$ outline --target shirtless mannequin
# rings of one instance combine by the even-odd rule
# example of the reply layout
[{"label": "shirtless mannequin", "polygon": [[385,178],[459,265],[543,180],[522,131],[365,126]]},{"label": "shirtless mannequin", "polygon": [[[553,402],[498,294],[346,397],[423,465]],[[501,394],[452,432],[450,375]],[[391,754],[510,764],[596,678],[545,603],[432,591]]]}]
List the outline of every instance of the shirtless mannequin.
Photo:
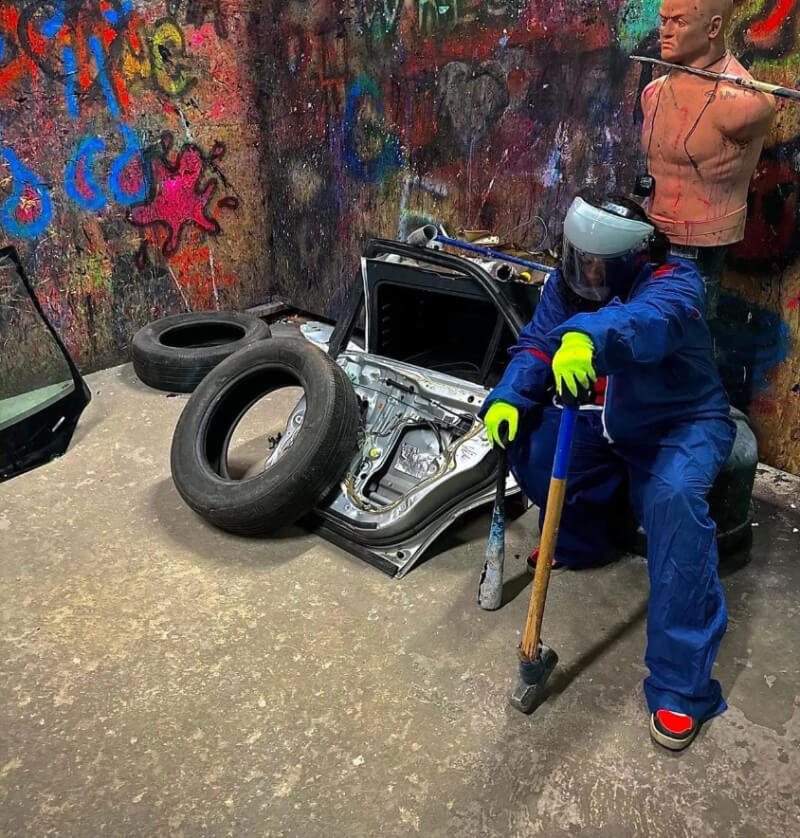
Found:
[{"label": "shirtless mannequin", "polygon": [[[707,283],[709,320],[715,315],[725,248],[743,238],[748,187],[775,111],[774,97],[732,85],[672,70],[647,85],[642,94],[643,122],[642,145],[647,157],[648,171],[656,182],[647,211],[651,219],[670,238],[674,254],[695,260]],[[661,60],[693,67],[751,77],[747,70],[726,50],[724,32],[731,15],[732,0],[663,0],[660,10]]]}]

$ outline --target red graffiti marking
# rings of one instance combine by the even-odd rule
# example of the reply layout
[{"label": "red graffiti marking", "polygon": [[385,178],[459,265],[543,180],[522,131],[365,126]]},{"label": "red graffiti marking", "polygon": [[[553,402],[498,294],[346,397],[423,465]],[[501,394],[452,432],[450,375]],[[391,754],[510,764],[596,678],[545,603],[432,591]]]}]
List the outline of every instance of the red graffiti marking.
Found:
[{"label": "red graffiti marking", "polygon": [[124,81],[118,70],[113,70],[112,75],[120,106],[123,112],[127,112],[130,108],[131,100]]},{"label": "red graffiti marking", "polygon": [[0,24],[2,24],[5,31],[9,33],[13,32],[16,28],[19,22],[20,15],[18,10],[9,6],[2,6],[0,9]]},{"label": "red graffiti marking", "polygon": [[795,0],[777,0],[773,9],[766,19],[753,23],[748,30],[748,39],[754,44],[761,47],[770,47],[776,44],[781,28],[793,11]]},{"label": "red graffiti marking", "polygon": [[36,56],[42,56],[46,54],[48,46],[48,39],[43,36],[34,26],[32,21],[29,21],[27,27],[27,33],[30,46]]},{"label": "red graffiti marking", "polygon": [[23,190],[19,203],[14,214],[16,219],[23,224],[29,224],[36,220],[41,213],[41,198],[33,187],[26,185]]},{"label": "red graffiti marking", "polygon": [[793,310],[798,309],[798,306],[800,306],[800,294],[799,294],[787,303],[787,307]]},{"label": "red graffiti marking", "polygon": [[74,183],[78,193],[89,202],[96,197],[95,190],[91,188],[87,182],[86,175],[86,156],[81,154],[77,163]]},{"label": "red graffiti marking", "polygon": [[[21,52],[13,60],[7,61],[7,65],[0,70],[0,93],[9,93],[11,86],[21,78],[25,73],[29,74],[32,80],[37,81],[38,73],[36,65],[28,56]],[[20,15],[18,10],[10,6],[0,5],[0,37],[12,42],[16,37],[16,30],[19,23]]]},{"label": "red graffiti marking", "polygon": [[[224,144],[216,142],[207,158],[196,145],[186,143],[178,154],[174,163],[169,162],[168,155],[174,139],[171,134],[165,133],[161,138],[162,153],[151,160],[151,175],[152,193],[147,203],[131,208],[129,215],[130,222],[138,226],[158,226],[166,228],[168,235],[162,247],[163,254],[168,257],[177,251],[182,231],[186,225],[193,224],[204,231],[215,235],[221,231],[216,219],[208,215],[207,209],[217,185],[217,179],[213,178],[203,181],[204,170],[209,163],[221,159],[225,153]],[[223,199],[217,206],[234,208],[233,204],[227,199]]]},{"label": "red graffiti marking", "polygon": [[773,397],[765,395],[760,395],[753,399],[751,406],[751,410],[757,414],[765,416],[771,415],[776,413],[777,409],[776,399]]},{"label": "red graffiti marking", "polygon": [[795,221],[799,207],[800,179],[789,161],[761,158],[752,179],[748,199],[749,209],[744,239],[730,249],[734,257],[745,261],[784,264],[789,257],[795,233]]},{"label": "red graffiti marking", "polygon": [[209,247],[204,245],[198,246],[196,236],[192,236],[183,252],[170,257],[169,263],[182,288],[189,292],[192,308],[204,310],[216,307],[219,294],[226,289],[236,288],[236,276],[213,265]]}]

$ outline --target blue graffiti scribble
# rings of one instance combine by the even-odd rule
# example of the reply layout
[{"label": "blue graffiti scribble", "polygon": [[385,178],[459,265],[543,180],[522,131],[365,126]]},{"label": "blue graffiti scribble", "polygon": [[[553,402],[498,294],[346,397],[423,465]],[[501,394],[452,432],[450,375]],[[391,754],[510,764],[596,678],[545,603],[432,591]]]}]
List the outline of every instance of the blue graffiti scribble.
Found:
[{"label": "blue graffiti scribble", "polygon": [[[126,124],[120,124],[119,128],[125,142],[125,149],[112,163],[109,179],[109,187],[116,201],[125,206],[129,206],[142,201],[146,198],[149,190],[148,168],[144,159],[141,147],[133,131]],[[123,182],[123,173],[126,167],[138,157],[139,158],[141,174],[141,180],[134,192],[128,191]]]},{"label": "blue graffiti scribble", "polygon": [[560,169],[561,157],[560,148],[554,147],[551,151],[548,161],[542,175],[542,184],[546,187],[551,187],[562,180]]},{"label": "blue graffiti scribble", "polygon": [[4,51],[4,40],[1,32],[0,35],[0,63],[2,63]]},{"label": "blue graffiti scribble", "polygon": [[743,409],[748,407],[753,396],[768,389],[770,385],[769,373],[788,357],[792,343],[789,325],[777,313],[753,304],[736,294],[725,292],[720,295],[718,318],[710,322],[716,343],[717,362],[723,381],[734,405]]},{"label": "blue graffiti scribble", "polygon": [[[347,91],[345,110],[343,121],[343,151],[346,168],[356,177],[364,181],[373,182],[379,181],[386,177],[388,173],[402,166],[402,156],[399,139],[394,135],[385,132],[383,102],[377,86],[371,78],[362,76],[356,79]],[[374,110],[374,118],[360,118],[360,110],[366,100],[371,100]],[[362,141],[368,146],[379,143],[381,148],[374,153],[360,146]],[[357,129],[361,136],[357,139]]]},{"label": "blue graffiti scribble", "polygon": [[[13,186],[12,192],[0,206],[0,224],[9,235],[25,238],[35,238],[43,232],[52,218],[52,200],[46,187],[42,182],[28,167],[24,165],[11,148],[0,145],[0,158],[5,159],[11,176]],[[38,202],[38,212],[35,218],[28,220],[18,218],[23,199],[31,200],[31,191]]]},{"label": "blue graffiti scribble", "polygon": [[108,22],[113,26],[125,19],[129,16],[132,10],[132,2],[129,0],[125,0],[121,6],[120,13],[113,9],[103,9],[103,15]]},{"label": "blue graffiti scribble", "polygon": [[77,94],[76,78],[77,72],[77,63],[75,53],[71,47],[65,45],[62,54],[65,71],[65,94],[68,112],[72,118],[77,118],[79,114],[79,108]]},{"label": "blue graffiti scribble", "polygon": [[[64,178],[64,186],[66,194],[81,208],[86,210],[99,211],[106,207],[107,200],[100,186],[94,178],[93,170],[94,158],[105,151],[105,143],[100,137],[89,137],[82,141],[65,169]],[[79,178],[81,178],[87,189],[89,194],[79,188]]]},{"label": "blue graffiti scribble", "polygon": [[98,78],[111,114],[115,118],[120,118],[120,109],[115,96],[106,70],[104,54],[100,40],[95,36],[89,37],[89,45],[94,57],[98,72]]},{"label": "blue graffiti scribble", "polygon": [[55,37],[64,24],[65,19],[64,8],[64,0],[57,3],[52,16],[42,26],[41,31],[46,38],[51,39]]}]

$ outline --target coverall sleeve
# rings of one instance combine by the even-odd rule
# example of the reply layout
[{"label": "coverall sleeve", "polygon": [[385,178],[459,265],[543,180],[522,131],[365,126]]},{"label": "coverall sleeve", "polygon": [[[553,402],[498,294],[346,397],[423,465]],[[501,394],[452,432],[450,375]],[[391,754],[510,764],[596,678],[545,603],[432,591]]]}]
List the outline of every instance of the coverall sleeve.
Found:
[{"label": "coverall sleeve", "polygon": [[541,298],[531,321],[519,334],[517,343],[509,349],[510,361],[498,385],[490,393],[478,414],[481,419],[494,401],[504,401],[524,411],[544,401],[546,390],[552,381],[551,358],[559,342],[548,335],[569,316],[560,291],[560,273],[554,270],[544,285]]},{"label": "coverall sleeve", "polygon": [[705,312],[705,292],[702,278],[696,270],[677,265],[664,265],[655,270],[643,289],[629,302],[614,301],[594,313],[576,315],[553,329],[549,335],[558,340],[567,332],[574,331],[586,333],[595,345],[594,368],[599,375],[614,374],[633,364],[657,363],[680,348],[686,340],[687,327],[692,320],[703,317]]}]

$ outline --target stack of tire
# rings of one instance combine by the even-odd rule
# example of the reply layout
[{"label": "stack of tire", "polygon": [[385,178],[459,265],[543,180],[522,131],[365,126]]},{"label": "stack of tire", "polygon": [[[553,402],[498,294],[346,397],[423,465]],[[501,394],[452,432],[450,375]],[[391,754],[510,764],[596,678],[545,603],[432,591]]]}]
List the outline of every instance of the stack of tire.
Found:
[{"label": "stack of tire", "polygon": [[[132,346],[133,366],[140,380],[153,387],[172,392],[192,393],[174,431],[171,454],[171,475],[180,495],[195,512],[217,527],[241,535],[264,535],[300,519],[324,500],[339,485],[358,446],[360,415],[355,391],[343,370],[324,352],[302,338],[272,338],[269,327],[256,317],[236,312],[205,312],[170,316],[147,325],[135,335]],[[288,386],[301,386],[307,403],[302,425],[293,444],[268,468],[244,479],[233,479],[228,472],[227,453],[235,428],[252,405],[273,390]]]}]

